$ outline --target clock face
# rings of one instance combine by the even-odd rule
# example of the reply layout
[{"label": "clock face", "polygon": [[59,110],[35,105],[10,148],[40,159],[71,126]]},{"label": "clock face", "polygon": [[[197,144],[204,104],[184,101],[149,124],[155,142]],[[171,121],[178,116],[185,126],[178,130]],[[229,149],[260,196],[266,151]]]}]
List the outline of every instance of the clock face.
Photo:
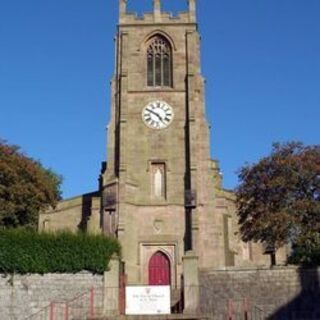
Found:
[{"label": "clock face", "polygon": [[172,107],[165,102],[161,101],[154,101],[149,103],[149,104],[145,106],[142,112],[142,118],[145,124],[149,127],[153,129],[163,129],[169,126],[173,119],[174,115]]}]

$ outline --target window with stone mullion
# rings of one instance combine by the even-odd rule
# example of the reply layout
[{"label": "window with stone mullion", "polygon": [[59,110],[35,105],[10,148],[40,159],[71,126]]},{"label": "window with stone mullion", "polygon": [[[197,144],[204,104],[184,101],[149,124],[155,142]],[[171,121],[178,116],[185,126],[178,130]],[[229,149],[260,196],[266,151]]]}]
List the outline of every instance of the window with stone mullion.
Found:
[{"label": "window with stone mullion", "polygon": [[171,49],[169,44],[166,40],[161,37],[155,36],[151,41],[148,47],[147,52],[147,86],[171,86],[171,67],[172,69],[171,62]]}]

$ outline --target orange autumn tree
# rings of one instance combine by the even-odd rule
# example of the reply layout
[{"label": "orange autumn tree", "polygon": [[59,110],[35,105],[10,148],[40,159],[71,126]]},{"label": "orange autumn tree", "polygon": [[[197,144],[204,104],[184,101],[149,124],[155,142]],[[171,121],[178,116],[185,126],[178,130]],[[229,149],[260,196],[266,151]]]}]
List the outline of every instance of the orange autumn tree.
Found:
[{"label": "orange autumn tree", "polygon": [[63,179],[50,169],[44,168],[41,163],[27,156],[21,152],[19,146],[10,145],[5,141],[0,139],[0,227],[9,228],[22,226],[34,228],[37,226],[39,212],[46,209],[51,206],[55,206],[57,201],[61,199],[61,195],[60,186]]},{"label": "orange autumn tree", "polygon": [[262,242],[272,246],[276,249],[286,244],[293,245],[294,262],[300,263],[316,261],[320,262],[320,145],[306,146],[299,142],[290,142],[285,144],[274,143],[272,153],[255,164],[243,166],[239,172],[240,184],[236,191],[238,212],[241,236],[244,241],[251,241]]}]

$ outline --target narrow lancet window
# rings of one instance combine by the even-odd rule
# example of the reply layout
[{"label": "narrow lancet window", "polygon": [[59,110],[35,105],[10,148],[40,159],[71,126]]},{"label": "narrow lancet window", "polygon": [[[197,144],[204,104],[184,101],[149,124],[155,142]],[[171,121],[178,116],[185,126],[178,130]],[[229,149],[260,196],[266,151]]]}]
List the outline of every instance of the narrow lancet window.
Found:
[{"label": "narrow lancet window", "polygon": [[154,189],[155,197],[159,198],[163,196],[162,191],[163,193],[163,174],[160,169],[161,168],[158,168],[155,173],[154,178]]},{"label": "narrow lancet window", "polygon": [[168,41],[164,38],[160,36],[155,36],[149,41],[147,49],[147,86],[157,86],[159,87],[164,86],[172,87],[172,52],[171,47]]},{"label": "narrow lancet window", "polygon": [[165,199],[166,197],[166,173],[165,164],[163,163],[152,163],[151,166],[151,182],[152,196],[157,199]]}]

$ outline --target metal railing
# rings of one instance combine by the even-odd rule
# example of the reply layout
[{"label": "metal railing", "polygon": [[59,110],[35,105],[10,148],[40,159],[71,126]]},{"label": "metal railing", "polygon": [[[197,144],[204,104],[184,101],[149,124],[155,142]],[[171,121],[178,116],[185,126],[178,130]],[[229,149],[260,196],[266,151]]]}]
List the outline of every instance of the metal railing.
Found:
[{"label": "metal railing", "polygon": [[[199,313],[206,316],[207,318],[215,320],[263,320],[268,318],[264,311],[254,304],[254,301],[252,301],[247,297],[241,294],[241,296],[237,290],[232,289],[232,295],[227,289],[223,295],[218,291],[214,291],[214,287],[206,286],[199,286],[200,294]],[[233,295],[236,293],[236,296]]]},{"label": "metal railing", "polygon": [[[92,288],[69,299],[62,301],[52,301],[45,307],[33,314],[25,318],[25,320],[84,320],[105,315],[107,311],[106,306],[111,304],[113,310],[117,309],[117,305],[112,305],[112,301],[118,301],[118,307],[121,314],[125,314],[125,292],[126,280],[125,276],[120,279],[120,286],[116,288]],[[223,296],[217,296],[217,292],[211,291],[212,288],[204,286],[190,286],[174,290],[175,294],[172,298],[171,313],[180,314],[184,312],[185,304],[185,295],[192,299],[198,296],[200,301],[194,301],[196,305],[200,304],[200,307],[196,311],[209,319],[216,320],[259,320],[268,319],[263,310],[253,304],[246,298],[230,299],[227,294]],[[196,292],[200,293],[199,297]]]},{"label": "metal railing", "polygon": [[64,301],[51,301],[48,305],[37,312],[24,319],[26,320],[71,320],[76,319],[78,320],[91,318],[103,315],[103,310],[104,296],[102,288],[92,288],[80,294],[79,294],[71,299]]}]

